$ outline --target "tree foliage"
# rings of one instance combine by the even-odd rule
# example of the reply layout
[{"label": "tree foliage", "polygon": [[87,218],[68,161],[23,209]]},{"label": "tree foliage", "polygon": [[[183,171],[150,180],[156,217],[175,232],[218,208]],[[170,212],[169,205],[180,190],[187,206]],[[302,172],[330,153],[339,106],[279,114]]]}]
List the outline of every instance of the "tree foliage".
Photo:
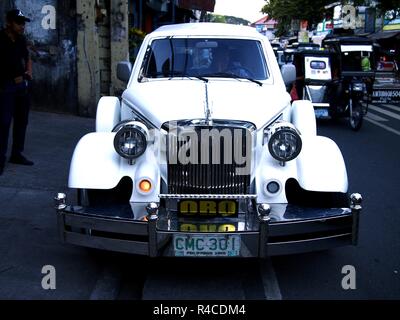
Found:
[{"label": "tree foliage", "polygon": [[294,20],[307,20],[310,25],[316,24],[322,20],[325,11],[324,6],[333,2],[330,0],[266,0],[266,3],[262,10],[262,11],[278,21],[278,30],[277,35],[281,35],[285,33],[289,30],[291,21]]},{"label": "tree foliage", "polygon": [[208,13],[207,15],[206,13],[205,21],[219,23],[237,24],[242,25],[249,25],[250,23],[249,21],[244,19],[232,16],[219,15],[215,14]]},{"label": "tree foliage", "polygon": [[[376,7],[380,12],[380,13],[384,15],[385,13],[389,11],[393,11],[394,15],[395,18],[400,11],[400,0],[379,0],[381,1],[377,1],[377,3]],[[368,6],[369,5],[371,1],[369,0],[355,0],[353,1],[355,6],[360,6],[364,5]],[[347,3],[350,1],[347,1],[343,0],[342,3]]]},{"label": "tree foliage", "polygon": [[222,23],[226,23],[226,19],[224,15],[210,14],[208,16],[208,20],[209,22]]},{"label": "tree foliage", "polygon": [[[288,32],[290,28],[292,20],[307,20],[310,25],[316,24],[322,20],[325,13],[330,13],[323,7],[336,1],[332,0],[266,0],[266,4],[262,9],[262,11],[278,21],[278,29],[275,35],[280,36]],[[400,10],[400,0],[381,0],[376,7],[383,13],[390,10],[394,10],[394,17]],[[351,1],[347,0],[341,0],[342,4],[347,4],[351,3],[357,6],[362,5],[367,5],[371,2],[368,0],[355,0]]]},{"label": "tree foliage", "polygon": [[379,4],[378,3],[378,8],[383,12],[389,11],[392,10],[396,11],[400,11],[400,0],[381,0]]}]

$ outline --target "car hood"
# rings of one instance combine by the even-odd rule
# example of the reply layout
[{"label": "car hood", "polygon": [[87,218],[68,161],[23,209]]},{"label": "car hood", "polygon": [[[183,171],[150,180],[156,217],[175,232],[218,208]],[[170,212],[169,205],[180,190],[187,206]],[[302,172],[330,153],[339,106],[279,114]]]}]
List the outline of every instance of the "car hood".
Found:
[{"label": "car hood", "polygon": [[135,84],[124,91],[123,100],[138,113],[142,115],[157,127],[161,128],[162,124],[169,121],[188,119],[205,119],[207,100],[211,115],[211,119],[226,120],[238,120],[251,122],[259,129],[281,112],[290,102],[290,96],[279,86],[268,84],[261,85],[245,80],[219,79],[212,79],[206,84],[201,80],[171,79],[157,79]]}]

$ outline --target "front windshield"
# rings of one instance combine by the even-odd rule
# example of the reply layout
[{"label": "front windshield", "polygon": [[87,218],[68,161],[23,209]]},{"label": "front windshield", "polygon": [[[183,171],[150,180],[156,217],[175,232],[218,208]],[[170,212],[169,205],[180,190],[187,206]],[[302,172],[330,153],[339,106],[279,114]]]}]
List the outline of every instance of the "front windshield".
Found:
[{"label": "front windshield", "polygon": [[260,42],[253,40],[231,39],[197,38],[188,39],[186,38],[167,38],[154,40],[151,45],[145,59],[141,76],[148,78],[195,77],[236,77],[249,78],[257,80],[264,80],[268,78],[268,71]]},{"label": "front windshield", "polygon": [[362,71],[371,71],[374,67],[374,62],[372,58],[372,53],[368,51],[351,51],[349,52],[342,52],[342,70],[345,71],[355,71],[359,72]]},{"label": "front windshield", "polygon": [[370,71],[374,68],[373,49],[371,45],[341,45],[342,57],[342,71]]}]

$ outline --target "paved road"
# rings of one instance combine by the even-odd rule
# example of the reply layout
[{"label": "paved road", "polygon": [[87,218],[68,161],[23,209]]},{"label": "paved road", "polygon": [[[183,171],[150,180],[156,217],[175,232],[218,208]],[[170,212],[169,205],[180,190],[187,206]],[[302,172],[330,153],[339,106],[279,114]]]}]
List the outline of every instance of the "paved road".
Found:
[{"label": "paved road", "polygon": [[[400,106],[378,104],[372,106],[362,128],[359,132],[351,132],[345,120],[335,123],[322,121],[318,123],[318,134],[330,137],[337,142],[343,154],[347,168],[349,180],[349,192],[360,192],[364,198],[363,211],[360,223],[359,245],[354,247],[339,248],[325,252],[308,254],[299,256],[278,257],[273,259],[273,265],[276,272],[282,295],[286,299],[400,299],[400,209],[396,199],[399,197],[400,170],[399,166],[400,128]],[[357,290],[342,290],[341,281],[344,276],[341,272],[344,265],[351,265],[356,268],[357,280]]]},{"label": "paved road", "polygon": [[[0,178],[0,299],[79,299],[90,296],[91,288],[96,281],[99,267],[85,250],[60,245],[55,227],[56,220],[52,206],[52,198],[57,190],[66,191],[66,185],[69,163],[73,150],[73,146],[84,132],[90,131],[92,121],[76,117],[46,113],[32,112],[27,136],[26,153],[36,164],[32,167],[23,167],[7,163],[4,174]],[[56,267],[56,278],[59,290],[46,291],[42,289],[41,283],[43,275],[41,271],[44,265],[52,265]]]},{"label": "paved road", "polygon": [[[83,134],[93,130],[95,120],[70,116],[37,112],[32,112],[28,135],[26,154],[37,163],[31,168],[8,165],[0,179],[0,299],[266,299],[400,299],[400,210],[396,201],[399,195],[400,170],[398,166],[400,123],[400,107],[380,104],[372,107],[361,131],[356,133],[350,130],[346,121],[330,122],[318,122],[319,134],[333,138],[342,150],[347,166],[351,192],[361,192],[365,199],[360,229],[360,242],[358,247],[346,247],[323,252],[273,258],[263,263],[256,260],[249,260],[233,262],[209,260],[179,260],[163,259],[157,260],[111,253],[89,251],[83,248],[60,244],[57,237],[55,215],[51,200],[56,192],[65,191],[72,200],[76,195],[66,188],[69,163],[75,144]],[[341,270],[344,265],[353,265],[356,270],[357,290],[343,290],[341,286],[342,275]],[[56,267],[56,290],[43,290],[41,284],[44,275],[40,272],[45,264]]]}]

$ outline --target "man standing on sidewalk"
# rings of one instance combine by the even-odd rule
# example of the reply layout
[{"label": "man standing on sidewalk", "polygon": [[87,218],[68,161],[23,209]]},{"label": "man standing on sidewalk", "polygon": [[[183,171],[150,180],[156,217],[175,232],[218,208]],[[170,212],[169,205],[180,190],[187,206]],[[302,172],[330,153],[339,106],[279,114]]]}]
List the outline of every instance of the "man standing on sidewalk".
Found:
[{"label": "man standing on sidewalk", "polygon": [[8,12],[6,18],[6,28],[0,31],[0,175],[3,173],[6,157],[10,127],[13,119],[13,142],[10,160],[11,163],[26,165],[33,165],[33,162],[25,158],[22,154],[24,147],[26,131],[30,106],[29,82],[32,78],[32,64],[24,35],[25,27],[25,23],[31,21],[19,10],[15,9]]}]

